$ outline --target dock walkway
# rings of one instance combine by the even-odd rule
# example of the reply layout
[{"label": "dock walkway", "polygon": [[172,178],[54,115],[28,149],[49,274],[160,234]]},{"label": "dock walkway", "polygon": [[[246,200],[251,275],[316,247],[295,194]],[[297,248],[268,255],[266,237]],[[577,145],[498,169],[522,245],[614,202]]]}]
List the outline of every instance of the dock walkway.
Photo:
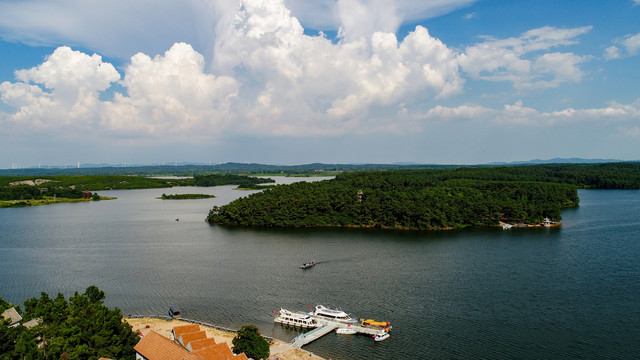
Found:
[{"label": "dock walkway", "polygon": [[339,323],[333,323],[325,322],[319,327],[311,331],[302,334],[296,337],[291,345],[296,348],[300,348],[305,345],[333,331],[339,327]]},{"label": "dock walkway", "polygon": [[320,326],[314,330],[301,334],[294,339],[292,346],[296,348],[300,348],[305,345],[320,338],[321,337],[339,328],[347,328],[354,329],[357,333],[371,335],[379,334],[382,330],[378,329],[365,327],[353,324],[349,325],[345,323],[332,321],[321,319],[317,319]]}]

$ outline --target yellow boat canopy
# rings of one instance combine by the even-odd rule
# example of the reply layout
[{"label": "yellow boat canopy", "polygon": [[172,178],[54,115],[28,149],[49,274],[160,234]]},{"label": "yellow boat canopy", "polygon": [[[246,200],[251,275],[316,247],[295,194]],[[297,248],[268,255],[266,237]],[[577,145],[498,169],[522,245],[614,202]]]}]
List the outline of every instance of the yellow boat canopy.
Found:
[{"label": "yellow boat canopy", "polygon": [[389,325],[389,323],[387,322],[378,322],[374,320],[370,319],[368,319],[362,322],[363,327],[365,325],[366,325],[382,327],[385,327]]}]

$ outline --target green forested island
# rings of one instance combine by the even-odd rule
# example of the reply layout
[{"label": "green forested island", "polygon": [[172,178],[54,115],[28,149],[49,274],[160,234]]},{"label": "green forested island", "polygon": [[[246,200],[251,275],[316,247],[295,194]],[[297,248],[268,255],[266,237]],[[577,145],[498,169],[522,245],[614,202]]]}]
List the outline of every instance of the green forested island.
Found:
[{"label": "green forested island", "polygon": [[587,165],[548,165],[505,167],[465,167],[441,169],[343,173],[332,180],[313,183],[296,183],[289,185],[281,185],[212,209],[207,220],[217,224],[295,227],[334,226],[353,227],[373,227],[399,229],[449,229],[480,225],[496,225],[501,222],[512,223],[539,224],[546,216],[554,221],[559,220],[561,209],[578,205],[577,188],[618,189],[640,189],[640,164],[616,164]]}]

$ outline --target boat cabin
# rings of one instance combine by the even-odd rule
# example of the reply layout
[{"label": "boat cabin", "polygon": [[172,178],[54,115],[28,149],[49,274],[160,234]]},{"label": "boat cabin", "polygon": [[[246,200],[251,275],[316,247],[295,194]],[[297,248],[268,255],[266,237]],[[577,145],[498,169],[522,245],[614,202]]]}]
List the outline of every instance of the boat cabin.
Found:
[{"label": "boat cabin", "polygon": [[181,313],[180,309],[175,306],[170,306],[169,311],[169,316],[172,316],[170,317],[178,319],[181,317]]},{"label": "boat cabin", "polygon": [[361,326],[367,328],[385,330],[383,331],[388,332],[391,330],[391,326],[389,322],[379,322],[372,319],[369,319],[365,320],[361,319]]}]

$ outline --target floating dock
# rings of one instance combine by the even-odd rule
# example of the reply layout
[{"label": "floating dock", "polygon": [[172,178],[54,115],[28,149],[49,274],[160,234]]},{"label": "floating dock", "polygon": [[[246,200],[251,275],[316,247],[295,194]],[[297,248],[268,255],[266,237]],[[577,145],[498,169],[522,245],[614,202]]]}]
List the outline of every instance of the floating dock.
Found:
[{"label": "floating dock", "polygon": [[313,330],[299,335],[293,340],[292,345],[295,348],[300,348],[339,328],[347,328],[352,329],[361,334],[371,335],[372,336],[384,332],[384,330],[368,328],[357,325],[321,319],[316,319],[320,326]]}]

